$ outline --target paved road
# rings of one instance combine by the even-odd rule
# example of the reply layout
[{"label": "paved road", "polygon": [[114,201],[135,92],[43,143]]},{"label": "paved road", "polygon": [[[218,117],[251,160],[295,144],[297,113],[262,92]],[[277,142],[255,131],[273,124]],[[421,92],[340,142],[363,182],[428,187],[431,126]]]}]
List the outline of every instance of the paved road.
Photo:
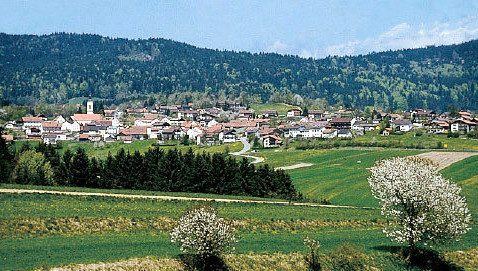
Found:
[{"label": "paved road", "polygon": [[245,154],[251,149],[251,145],[246,137],[243,137],[239,139],[243,145],[243,149],[241,151],[237,152],[229,153],[232,155],[234,155],[249,158],[253,159],[254,160],[250,163],[254,164],[264,162],[265,159],[263,157],[259,157]]},{"label": "paved road", "polygon": [[53,190],[18,189],[4,189],[0,189],[0,193],[32,194],[51,194],[58,195],[81,196],[89,196],[112,197],[119,198],[142,199],[170,200],[193,201],[207,201],[214,202],[237,203],[269,204],[278,205],[286,205],[301,206],[316,207],[335,208],[358,209],[377,209],[370,207],[345,206],[339,205],[325,205],[313,203],[291,202],[278,200],[278,201],[273,200],[269,201],[263,200],[231,199],[217,198],[191,197],[177,196],[149,195],[127,194],[106,193],[92,192],[57,191]]}]

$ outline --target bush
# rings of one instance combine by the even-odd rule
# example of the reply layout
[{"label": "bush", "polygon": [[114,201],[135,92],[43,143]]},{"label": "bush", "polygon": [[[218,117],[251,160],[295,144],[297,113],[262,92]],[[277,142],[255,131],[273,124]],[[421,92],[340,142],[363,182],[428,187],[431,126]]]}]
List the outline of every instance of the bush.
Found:
[{"label": "bush", "polygon": [[349,244],[345,244],[340,246],[336,249],[330,254],[330,258],[331,270],[336,271],[344,271],[365,270],[366,268],[366,264],[369,260],[366,254],[360,249],[355,246]]},{"label": "bush", "polygon": [[234,250],[233,244],[237,241],[234,233],[235,229],[227,222],[222,218],[218,217],[216,210],[210,207],[200,207],[187,212],[179,219],[178,224],[171,233],[171,242],[180,244],[180,248],[183,253],[193,254],[203,265],[207,263],[213,258],[218,258],[223,253],[229,249]]},{"label": "bush", "polygon": [[307,253],[305,257],[304,258],[308,268],[308,271],[318,271],[322,270],[320,258],[320,254],[319,249],[320,249],[320,245],[319,241],[306,237],[304,240],[304,245],[305,245],[307,249]]},{"label": "bush", "polygon": [[448,133],[447,136],[449,138],[459,138],[459,135],[461,134],[457,133]]}]

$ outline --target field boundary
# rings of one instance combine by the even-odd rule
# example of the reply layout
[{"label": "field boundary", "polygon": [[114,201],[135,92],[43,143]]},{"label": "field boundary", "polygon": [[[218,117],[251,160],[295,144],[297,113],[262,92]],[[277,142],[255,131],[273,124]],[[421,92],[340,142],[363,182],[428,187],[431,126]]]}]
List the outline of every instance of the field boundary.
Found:
[{"label": "field boundary", "polygon": [[56,195],[79,196],[88,196],[109,197],[131,199],[146,199],[163,200],[196,201],[211,202],[234,203],[266,204],[283,205],[298,206],[313,207],[334,208],[357,209],[378,209],[373,207],[366,207],[342,205],[329,205],[305,202],[276,201],[236,199],[216,198],[194,197],[174,196],[152,195],[122,194],[111,193],[89,192],[58,191],[52,190],[22,189],[9,189],[1,188],[0,193],[21,194],[47,194]]}]

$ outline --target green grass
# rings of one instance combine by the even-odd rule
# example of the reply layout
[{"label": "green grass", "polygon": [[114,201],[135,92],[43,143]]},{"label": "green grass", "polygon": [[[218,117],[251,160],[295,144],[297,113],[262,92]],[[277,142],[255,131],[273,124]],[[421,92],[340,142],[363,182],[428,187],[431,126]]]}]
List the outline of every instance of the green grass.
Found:
[{"label": "green grass", "polygon": [[[1,240],[0,254],[3,268],[7,270],[18,269],[27,269],[58,266],[73,263],[79,263],[105,261],[113,261],[127,258],[148,256],[171,257],[180,253],[178,247],[170,243],[168,235],[162,234],[138,233],[134,235],[124,234],[117,234],[78,236],[71,237],[65,236],[55,236],[43,238],[29,238],[17,240]],[[347,230],[345,231],[322,231],[311,233],[289,234],[242,234],[237,247],[237,253],[253,252],[257,253],[288,252],[303,251],[303,236],[308,235],[320,239],[325,250],[331,250],[340,244],[342,240],[358,244],[368,244],[364,247],[370,251],[375,247],[391,245],[389,241],[381,236],[378,230]]]},{"label": "green grass", "polygon": [[[125,199],[109,197],[52,195],[46,194],[12,194],[0,193],[1,210],[0,219],[35,218],[53,218],[82,216],[95,217],[139,217],[143,218],[162,217],[178,218],[184,211],[202,203],[187,201],[171,201],[136,199]],[[380,211],[372,209],[344,209],[316,207],[290,206],[263,204],[237,203],[222,203],[216,202],[211,204],[217,208],[222,216],[232,219],[254,219],[262,221],[281,220],[329,220],[334,221],[345,220],[375,220],[380,218]]]},{"label": "green grass", "polygon": [[[86,263],[104,261],[113,261],[133,257],[155,256],[162,257],[175,257],[179,252],[178,248],[169,242],[169,236],[165,233],[150,231],[127,232],[79,235],[69,236],[65,234],[16,238],[0,236],[0,259],[3,269],[27,269],[56,266],[74,263]],[[302,162],[313,163],[314,166],[289,171],[297,187],[308,196],[316,199],[327,198],[333,203],[362,206],[377,206],[377,202],[371,196],[367,182],[368,169],[376,160],[397,156],[413,155],[422,152],[417,150],[370,149],[340,149],[338,150],[309,150],[305,151],[289,150],[264,150],[256,154],[266,158],[266,162],[276,166],[290,165]],[[186,210],[200,204],[195,202],[108,198],[89,196],[68,196],[37,194],[0,194],[0,220],[10,220],[28,218],[99,217],[155,218],[160,217],[177,218]],[[379,266],[384,270],[406,270],[403,266],[395,261],[392,255],[387,249],[394,245],[379,229],[364,227],[351,229],[346,227],[324,228],[315,231],[305,230],[282,230],[252,233],[243,231],[239,232],[240,238],[237,249],[238,253],[300,252],[304,250],[302,239],[306,236],[312,236],[320,240],[322,249],[327,252],[346,242],[361,246],[369,255],[373,255],[375,266]],[[378,209],[345,209],[259,204],[231,203],[217,203],[212,203],[221,215],[229,219],[242,220],[252,219],[261,224],[279,220],[289,221],[296,220],[344,221],[374,221],[382,219]],[[441,171],[444,176],[456,182],[462,187],[475,221],[478,214],[478,156],[462,160]],[[478,223],[473,221],[472,229],[461,241],[435,247],[442,251],[466,250],[477,247]],[[146,191],[104,190],[77,188],[59,188],[63,190],[80,191],[95,191],[148,194],[157,193]],[[2,187],[37,188],[34,186],[21,186],[3,185]]]},{"label": "green grass", "polygon": [[[153,144],[157,142],[156,140],[143,140],[141,141],[135,141],[129,144],[126,144],[122,142],[115,142],[107,143],[103,146],[99,147],[95,147],[95,144],[91,142],[65,141],[59,144],[58,146],[60,154],[62,154],[68,149],[74,153],[79,147],[83,148],[90,157],[103,158],[103,159],[107,157],[108,153],[115,154],[122,148],[126,151],[133,152],[137,150],[143,153],[153,146]],[[218,152],[223,152],[227,151],[234,152],[238,151],[242,149],[242,143],[238,142],[233,143],[210,146],[202,146],[192,145],[188,146],[178,145],[169,146],[171,145],[158,146],[165,150],[176,148],[180,150],[185,151],[191,148],[196,152],[200,152],[204,151],[213,153]],[[29,144],[33,147],[37,145],[38,141],[16,141],[14,146],[17,150],[20,149],[23,144]]]},{"label": "green grass", "polygon": [[391,143],[394,145],[399,145],[403,146],[412,145],[419,145],[425,148],[436,148],[438,142],[442,142],[446,146],[445,150],[468,151],[478,151],[478,140],[463,137],[461,138],[448,138],[447,135],[442,135],[428,134],[425,132],[420,136],[415,136],[415,132],[410,132],[400,135],[393,134],[389,136],[383,136],[379,135],[377,131],[366,133],[364,136],[360,136],[352,140],[359,142],[368,142],[387,143]]},{"label": "green grass", "polygon": [[251,107],[254,111],[255,109],[256,114],[261,114],[263,110],[264,111],[269,110],[273,110],[277,111],[279,115],[286,115],[288,110],[298,108],[300,107],[296,106],[295,106],[283,103],[266,103],[264,104],[252,104]]},{"label": "green grass", "polygon": [[414,155],[422,152],[415,150],[366,150],[350,149],[328,150],[293,150],[289,149],[278,152],[274,150],[263,151],[255,154],[266,158],[265,162],[275,166],[280,166],[291,165],[299,163],[313,163],[312,167],[301,168],[289,171],[296,188],[305,195],[308,199],[317,200],[328,199],[332,204],[343,205],[365,206],[372,207],[378,207],[378,203],[371,194],[367,179],[369,172],[368,168],[374,165],[376,161],[392,157]]}]

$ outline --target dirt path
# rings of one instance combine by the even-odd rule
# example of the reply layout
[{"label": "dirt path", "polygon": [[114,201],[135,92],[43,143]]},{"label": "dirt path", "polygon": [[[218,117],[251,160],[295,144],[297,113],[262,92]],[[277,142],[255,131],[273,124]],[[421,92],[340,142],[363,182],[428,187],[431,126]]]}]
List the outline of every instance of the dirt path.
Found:
[{"label": "dirt path", "polygon": [[438,166],[439,170],[443,169],[451,165],[452,164],[462,160],[469,157],[476,155],[478,155],[478,152],[447,152],[431,151],[433,152],[429,152],[416,155],[418,157],[426,158],[430,159],[436,163],[438,164]]},{"label": "dirt path", "polygon": [[359,209],[375,209],[377,208],[337,205],[326,205],[313,203],[301,202],[275,201],[258,200],[236,199],[214,198],[195,197],[173,196],[151,195],[123,194],[110,193],[88,192],[61,191],[49,190],[21,189],[6,189],[0,189],[0,193],[32,194],[49,194],[58,195],[81,196],[92,196],[109,197],[133,199],[145,199],[168,200],[195,201],[226,202],[224,203],[246,203],[263,204],[286,205],[300,206],[317,207],[336,208]]},{"label": "dirt path", "polygon": [[288,166],[277,167],[276,169],[289,170],[301,168],[305,167],[309,167],[313,165],[312,163],[299,163],[297,164],[296,164]]}]

